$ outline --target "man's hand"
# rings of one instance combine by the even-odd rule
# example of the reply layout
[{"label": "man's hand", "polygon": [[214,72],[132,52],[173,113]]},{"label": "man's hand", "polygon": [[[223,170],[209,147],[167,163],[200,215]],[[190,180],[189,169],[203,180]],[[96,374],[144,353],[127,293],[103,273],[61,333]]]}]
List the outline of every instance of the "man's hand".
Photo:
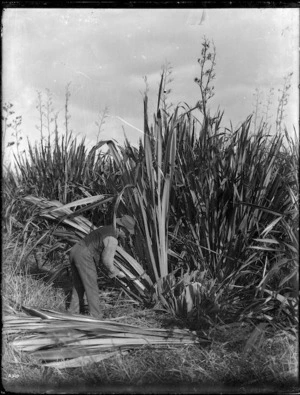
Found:
[{"label": "man's hand", "polygon": [[126,276],[123,272],[119,271],[117,275],[118,278],[125,278]]},{"label": "man's hand", "polygon": [[118,272],[114,271],[115,272],[111,272],[109,275],[110,278],[117,278],[115,277],[121,278],[125,278],[126,276],[123,272],[119,271]]}]

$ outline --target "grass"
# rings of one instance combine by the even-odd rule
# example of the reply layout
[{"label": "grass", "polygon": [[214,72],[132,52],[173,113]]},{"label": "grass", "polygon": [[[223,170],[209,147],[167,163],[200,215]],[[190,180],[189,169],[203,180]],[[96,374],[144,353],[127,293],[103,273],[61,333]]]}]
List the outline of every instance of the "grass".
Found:
[{"label": "grass", "polygon": [[[64,370],[58,370],[36,366],[30,358],[14,353],[8,346],[5,351],[5,358],[9,360],[3,374],[3,380],[6,390],[10,390],[14,387],[37,389],[42,387],[58,391],[66,387],[73,388],[87,388],[91,390],[102,385],[114,385],[137,386],[152,385],[197,384],[228,386],[252,386],[266,384],[270,384],[287,388],[297,384],[297,359],[296,344],[291,343],[290,339],[284,334],[278,337],[269,338],[261,349],[245,356],[234,348],[229,339],[232,339],[231,332],[227,331],[224,335],[229,340],[227,344],[215,337],[210,348],[202,349],[194,346],[170,348],[166,349],[145,347],[131,352],[127,355],[115,357],[96,364],[89,365],[84,367]],[[247,338],[242,338],[235,345],[237,349],[245,344]]]},{"label": "grass", "polygon": [[84,385],[117,384],[134,385],[188,383],[203,384],[236,385],[250,385],[271,383],[279,386],[296,385],[298,356],[296,350],[296,344],[284,333],[266,339],[262,348],[245,355],[240,351],[246,342],[249,328],[245,330],[242,326],[235,329],[239,334],[239,339],[233,342],[230,328],[222,333],[224,339],[220,340],[218,330],[212,337],[212,345],[208,348],[201,348],[194,346],[180,347],[164,349],[145,347],[131,352],[127,355],[112,358],[102,362],[84,367],[65,370],[37,367],[30,358],[14,353],[8,346],[5,351],[6,358],[13,362],[8,363],[3,376],[6,389],[11,385],[27,386],[34,385],[44,385],[52,388],[55,381],[57,389],[64,385],[80,386]]},{"label": "grass", "polygon": [[[5,390],[22,393],[39,393],[46,390],[51,393],[68,392],[80,389],[84,393],[96,391],[106,393],[113,392],[132,393],[151,388],[157,393],[168,390],[177,392],[200,386],[198,392],[206,388],[213,392],[218,388],[225,392],[230,389],[250,386],[252,393],[257,386],[269,388],[294,388],[297,384],[298,360],[297,338],[286,331],[275,331],[270,328],[264,332],[261,346],[257,347],[255,343],[245,353],[245,347],[254,329],[253,323],[240,323],[211,327],[207,334],[211,340],[211,344],[203,346],[195,345],[159,347],[150,347],[144,346],[139,349],[131,350],[128,354],[110,358],[104,361],[79,368],[63,369],[46,368],[41,365],[28,354],[18,352],[11,347],[10,342],[16,335],[4,336],[3,341],[2,366],[2,379]],[[16,246],[16,239],[11,238],[4,240],[4,274],[2,282],[5,291],[4,306],[9,298],[18,297],[13,309],[5,310],[12,315],[20,303],[27,305],[65,311],[65,295],[62,282],[55,287],[45,284],[45,280],[32,277],[29,270],[21,274],[17,272],[18,260],[24,247],[20,244]],[[122,290],[107,288],[101,295],[105,308],[105,317],[112,319],[119,317],[117,321],[143,327],[174,328],[184,328],[186,323],[160,310],[145,310],[127,297]],[[15,270],[8,270],[14,266]]]},{"label": "grass", "polygon": [[61,311],[65,310],[66,297],[64,289],[54,286],[46,281],[51,271],[46,268],[37,268],[36,263],[32,256],[29,256],[23,267],[22,262],[23,258],[30,246],[30,241],[24,244],[21,243],[18,237],[11,237],[3,240],[2,269],[3,267],[2,286],[3,292],[2,297],[3,309],[19,309],[19,305],[23,305],[55,309]]}]

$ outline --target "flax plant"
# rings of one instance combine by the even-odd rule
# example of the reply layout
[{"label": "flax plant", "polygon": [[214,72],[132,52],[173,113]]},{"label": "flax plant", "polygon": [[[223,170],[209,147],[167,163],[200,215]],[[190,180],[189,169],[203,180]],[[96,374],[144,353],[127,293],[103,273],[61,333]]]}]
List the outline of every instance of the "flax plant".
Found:
[{"label": "flax plant", "polygon": [[[115,263],[125,272],[129,287],[122,285],[137,301],[144,302],[151,295],[173,314],[189,316],[210,323],[251,319],[267,320],[271,323],[285,319],[294,326],[297,297],[294,290],[297,274],[296,262],[298,251],[298,178],[297,144],[288,139],[284,143],[284,135],[279,133],[269,137],[266,123],[261,122],[252,134],[250,116],[237,130],[222,128],[222,111],[211,117],[207,102],[215,95],[211,83],[215,75],[216,49],[205,39],[202,46],[202,58],[198,60],[201,76],[195,80],[200,87],[201,101],[193,108],[183,105],[176,107],[172,113],[166,107],[164,88],[169,74],[164,70],[161,77],[156,111],[151,125],[149,121],[147,90],[144,95],[144,136],[136,149],[126,138],[123,147],[112,140],[100,141],[88,152],[83,139],[79,144],[67,127],[68,133],[59,139],[56,132],[54,144],[41,147],[29,145],[29,155],[18,161],[17,183],[24,188],[22,202],[31,202],[40,209],[37,216],[30,218],[32,225],[42,219],[56,222],[65,229],[57,228],[53,234],[66,239],[70,245],[98,226],[107,224],[123,214],[130,214],[136,221],[136,232],[125,249],[119,248]],[[199,110],[203,117],[202,123],[193,115],[193,110]],[[102,154],[103,145],[108,146],[108,152]],[[18,210],[8,210],[11,215]]]},{"label": "flax plant", "polygon": [[[232,314],[237,318],[242,315],[246,317],[245,306],[251,306],[248,312],[250,318],[256,302],[256,316],[260,315],[272,320],[272,315],[266,313],[275,310],[275,305],[279,302],[293,322],[293,312],[285,310],[287,306],[283,301],[283,297],[291,296],[290,301],[296,301],[295,294],[289,294],[291,288],[285,289],[283,284],[295,275],[295,260],[297,253],[297,247],[293,248],[295,237],[291,232],[291,216],[289,212],[294,205],[293,198],[295,189],[294,182],[290,177],[291,168],[290,153],[285,153],[285,161],[282,160],[283,135],[268,136],[262,127],[255,135],[250,133],[251,117],[236,132],[220,133],[218,124],[214,123],[213,128],[202,129],[200,136],[194,146],[185,146],[186,151],[181,150],[178,165],[178,183],[182,187],[175,189],[174,212],[178,223],[173,234],[174,242],[185,239],[184,247],[189,257],[189,266],[207,274],[206,280],[201,284],[215,282],[216,307],[220,310],[226,311],[227,318]],[[269,308],[262,307],[270,295],[265,294],[255,302],[255,298],[263,283],[267,285],[269,292],[278,291],[277,297],[269,298]],[[284,266],[286,274],[278,281],[268,282],[273,274],[279,272]],[[292,259],[290,250],[295,251]],[[297,210],[293,214],[296,219]]]},{"label": "flax plant", "polygon": [[[110,148],[115,160],[122,173],[123,189],[120,209],[125,210],[135,218],[137,223],[136,249],[144,252],[146,256],[143,261],[153,281],[158,284],[158,295],[165,304],[158,281],[169,273],[168,254],[169,247],[168,234],[170,211],[170,196],[175,167],[177,139],[178,108],[174,113],[166,127],[162,121],[160,108],[162,89],[165,76],[163,72],[161,80],[158,97],[157,113],[154,117],[154,126],[149,127],[148,120],[148,98],[146,93],[144,97],[144,138],[143,147],[139,153],[132,148],[127,140],[124,152],[119,152],[114,144],[110,141]],[[126,160],[122,156],[126,151]]]},{"label": "flax plant", "polygon": [[[198,344],[202,341],[193,332],[177,329],[145,328],[106,320],[102,321],[78,315],[65,314],[49,310],[28,308],[23,305],[23,310],[29,315],[17,315],[5,316],[4,334],[17,334],[21,331],[28,332],[21,338],[16,338],[11,341],[11,345],[15,350],[27,353],[45,366],[60,368],[69,368],[80,367],[87,364],[98,362],[116,355],[125,353],[129,350],[146,346],[158,346],[163,347],[179,345]],[[203,338],[202,342],[209,343],[209,339]]]}]

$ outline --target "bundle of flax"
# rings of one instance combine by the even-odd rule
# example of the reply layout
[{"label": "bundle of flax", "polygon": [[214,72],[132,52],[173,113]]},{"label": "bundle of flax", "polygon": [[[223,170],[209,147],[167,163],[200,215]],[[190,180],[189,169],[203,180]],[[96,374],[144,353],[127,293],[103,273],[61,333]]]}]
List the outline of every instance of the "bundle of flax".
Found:
[{"label": "bundle of flax", "polygon": [[159,346],[191,344],[197,344],[208,340],[198,338],[195,333],[187,330],[173,329],[169,330],[158,328],[146,328],[105,320],[99,320],[79,315],[74,315],[43,309],[23,308],[27,315],[8,315],[4,318],[3,332],[8,335],[20,335],[11,340],[12,347],[19,351],[29,353],[45,366],[50,366],[60,368],[78,367],[86,364],[100,361],[118,354],[125,354],[131,349],[147,345],[154,346]]}]

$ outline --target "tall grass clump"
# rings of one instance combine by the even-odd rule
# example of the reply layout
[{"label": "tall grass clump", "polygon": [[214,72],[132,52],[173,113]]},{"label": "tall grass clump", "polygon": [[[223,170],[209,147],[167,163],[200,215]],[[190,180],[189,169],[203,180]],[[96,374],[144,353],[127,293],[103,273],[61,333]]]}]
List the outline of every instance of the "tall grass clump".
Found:
[{"label": "tall grass clump", "polygon": [[[12,311],[19,311],[23,305],[41,307],[63,311],[65,310],[65,295],[62,289],[53,287],[53,283],[45,281],[42,274],[41,276],[42,271],[36,270],[37,263],[33,256],[29,256],[30,251],[32,251],[32,237],[25,240],[20,237],[9,238],[4,239],[4,248],[2,256],[2,284],[3,294],[2,296],[3,310],[11,314]],[[33,274],[39,272],[39,276]]]}]

